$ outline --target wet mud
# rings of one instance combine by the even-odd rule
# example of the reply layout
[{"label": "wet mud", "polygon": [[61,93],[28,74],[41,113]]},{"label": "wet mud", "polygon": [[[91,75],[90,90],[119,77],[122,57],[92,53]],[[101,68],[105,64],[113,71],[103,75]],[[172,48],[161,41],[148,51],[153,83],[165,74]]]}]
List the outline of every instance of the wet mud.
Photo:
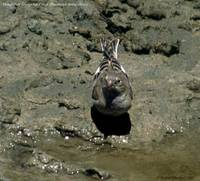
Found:
[{"label": "wet mud", "polygon": [[[26,0],[23,5],[19,2],[8,4],[1,2],[0,7],[0,164],[0,180],[4,181],[19,180],[65,180],[80,181],[84,180],[135,181],[162,181],[166,180],[187,181],[200,181],[199,135],[200,131],[200,6],[199,0],[166,0],[160,1],[152,0],[148,1],[128,0],[107,0],[64,1],[60,0],[54,1]],[[129,75],[134,94],[132,109],[128,113],[117,119],[101,115],[92,107],[91,96],[93,76],[102,57],[99,41],[100,37],[120,38],[119,57],[121,63]]]}]

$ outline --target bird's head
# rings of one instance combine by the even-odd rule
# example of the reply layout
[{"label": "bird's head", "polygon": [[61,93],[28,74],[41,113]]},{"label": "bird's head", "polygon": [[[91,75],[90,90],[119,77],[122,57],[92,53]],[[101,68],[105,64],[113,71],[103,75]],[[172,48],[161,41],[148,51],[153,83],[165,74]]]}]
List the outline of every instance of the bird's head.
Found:
[{"label": "bird's head", "polygon": [[109,69],[102,73],[101,79],[100,77],[102,88],[108,92],[112,92],[116,94],[116,95],[120,95],[121,94],[125,91],[127,86],[126,83],[125,79],[127,79],[123,73],[119,71],[117,72],[118,71],[109,70]]}]

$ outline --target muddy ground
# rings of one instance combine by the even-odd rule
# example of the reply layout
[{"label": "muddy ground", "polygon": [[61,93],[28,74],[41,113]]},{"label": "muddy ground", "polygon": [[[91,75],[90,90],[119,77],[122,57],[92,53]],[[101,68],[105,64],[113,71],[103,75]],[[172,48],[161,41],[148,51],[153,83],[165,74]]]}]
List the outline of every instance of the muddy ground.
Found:
[{"label": "muddy ground", "polygon": [[[170,180],[199,181],[200,177],[199,135],[200,131],[200,2],[196,0],[147,0],[94,0],[77,1],[46,0],[11,1],[0,1],[0,145],[0,180],[4,181],[19,180],[82,180],[143,181]],[[93,75],[102,57],[99,44],[100,37],[120,38],[119,58],[130,78],[134,93],[133,105],[128,114],[118,120],[102,117],[93,112],[91,100],[91,88]]]}]

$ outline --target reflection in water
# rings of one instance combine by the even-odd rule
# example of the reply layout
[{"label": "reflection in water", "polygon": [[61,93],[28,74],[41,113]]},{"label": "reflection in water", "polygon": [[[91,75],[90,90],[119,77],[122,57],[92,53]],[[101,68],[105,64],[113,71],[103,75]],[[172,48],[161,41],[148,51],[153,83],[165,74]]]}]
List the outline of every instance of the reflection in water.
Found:
[{"label": "reflection in water", "polygon": [[105,138],[106,137],[110,135],[118,135],[118,136],[122,135],[126,135],[130,133],[131,127],[131,123],[130,118],[128,113],[125,113],[119,116],[113,116],[101,114],[93,105],[91,108],[91,116],[97,128],[100,132],[104,134]]}]

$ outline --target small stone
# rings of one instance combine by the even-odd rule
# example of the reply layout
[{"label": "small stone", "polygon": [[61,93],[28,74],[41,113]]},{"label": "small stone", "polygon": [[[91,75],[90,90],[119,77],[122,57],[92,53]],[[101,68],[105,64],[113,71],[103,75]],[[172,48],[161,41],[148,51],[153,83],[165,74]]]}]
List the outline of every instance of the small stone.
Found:
[{"label": "small stone", "polygon": [[193,9],[200,9],[200,2],[199,2],[193,6]]},{"label": "small stone", "polygon": [[195,14],[190,17],[190,19],[196,21],[200,20],[200,13],[196,14]]},{"label": "small stone", "polygon": [[85,80],[81,79],[80,82],[80,84],[85,84],[87,82]]},{"label": "small stone", "polygon": [[78,34],[88,39],[89,38],[91,38],[91,34],[90,30],[87,29],[74,27],[75,28],[70,28],[69,31],[69,33],[74,35],[77,34]]},{"label": "small stone", "polygon": [[145,18],[145,17],[156,20],[161,20],[165,18],[166,18],[166,14],[164,10],[161,7],[157,6],[150,6],[148,7],[144,7],[138,8],[137,12],[138,14],[139,15],[140,15]]},{"label": "small stone", "polygon": [[4,34],[10,32],[10,30],[11,30],[9,26],[2,22],[0,22],[0,34]]},{"label": "small stone", "polygon": [[20,21],[18,17],[13,17],[8,19],[7,19],[3,21],[0,21],[0,35],[3,34],[10,32],[12,30],[19,25]]},{"label": "small stone", "polygon": [[196,79],[195,79],[191,80],[191,81],[187,83],[187,88],[192,91],[196,93],[200,93],[200,80]]},{"label": "small stone", "polygon": [[153,48],[153,52],[156,53],[164,54],[164,55],[169,57],[170,56],[176,54],[178,54],[180,50],[180,41],[175,41],[177,42],[170,42],[172,43],[164,42],[158,42]]},{"label": "small stone", "polygon": [[109,173],[108,173],[104,171],[102,171],[96,168],[88,168],[90,169],[86,169],[83,173],[84,174],[87,176],[89,176],[97,179],[106,180],[112,177],[111,176]]},{"label": "small stone", "polygon": [[89,70],[85,70],[85,73],[92,76],[93,75],[95,74]]},{"label": "small stone", "polygon": [[77,100],[73,99],[64,99],[58,102],[59,107],[65,107],[69,110],[79,109],[81,107],[79,102]]},{"label": "small stone", "polygon": [[7,51],[8,49],[8,47],[9,43],[4,43],[0,44],[0,50],[3,51]]},{"label": "small stone", "polygon": [[100,46],[96,45],[98,44],[93,42],[92,43],[88,43],[87,46],[87,50],[91,52],[101,52],[101,50]]},{"label": "small stone", "polygon": [[140,1],[138,0],[127,0],[127,4],[132,7],[134,8],[138,8],[140,4]]},{"label": "small stone", "polygon": [[192,27],[190,23],[188,22],[184,22],[178,25],[179,30],[180,29],[184,29],[183,30],[191,32],[192,31]]},{"label": "small stone", "polygon": [[9,6],[10,10],[13,14],[16,13],[17,7],[15,4],[11,4],[13,5]]},{"label": "small stone", "polygon": [[41,26],[38,20],[32,19],[28,21],[27,26],[30,31],[38,35],[41,35],[42,33]]}]

